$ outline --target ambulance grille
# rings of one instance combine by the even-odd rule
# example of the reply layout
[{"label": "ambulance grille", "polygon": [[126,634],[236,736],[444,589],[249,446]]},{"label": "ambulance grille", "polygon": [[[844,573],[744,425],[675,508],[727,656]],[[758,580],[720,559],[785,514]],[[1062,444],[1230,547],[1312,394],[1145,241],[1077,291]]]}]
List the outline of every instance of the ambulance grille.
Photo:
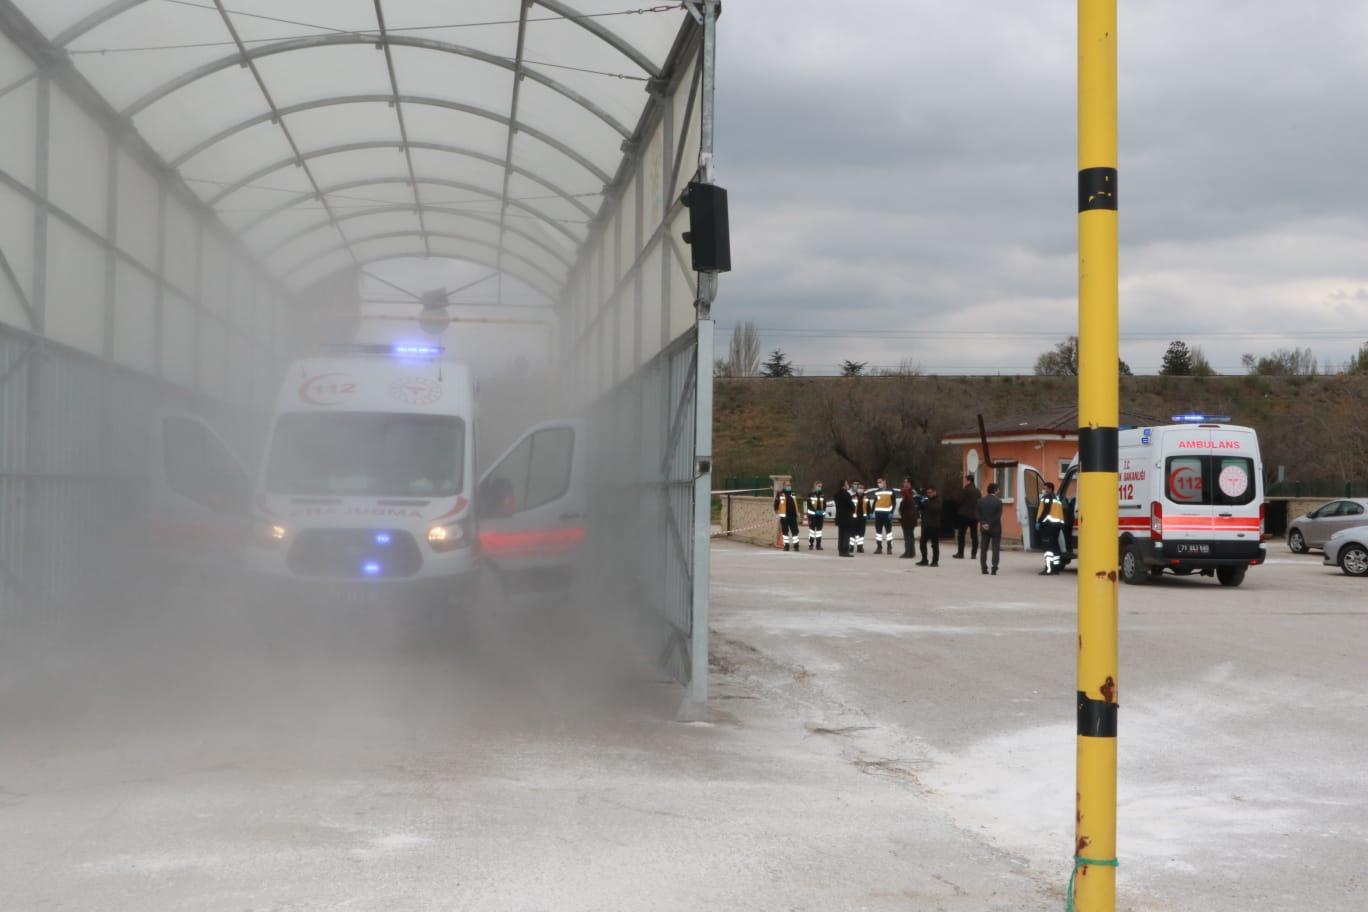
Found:
[{"label": "ambulance grille", "polygon": [[418,573],[422,565],[422,554],[416,541],[410,533],[398,530],[356,529],[308,529],[300,531],[287,555],[287,565],[293,573],[308,577],[366,579],[407,578]]}]

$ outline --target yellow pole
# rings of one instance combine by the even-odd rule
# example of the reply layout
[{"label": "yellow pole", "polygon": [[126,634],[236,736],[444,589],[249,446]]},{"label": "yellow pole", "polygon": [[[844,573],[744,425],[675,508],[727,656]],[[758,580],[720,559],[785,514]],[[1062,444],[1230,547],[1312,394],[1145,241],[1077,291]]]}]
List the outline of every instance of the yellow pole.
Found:
[{"label": "yellow pole", "polygon": [[1112,912],[1115,908],[1116,852],[1117,589],[1118,541],[1118,309],[1116,0],[1078,0],[1079,336],[1079,510],[1078,615],[1076,845],[1070,896],[1079,912]]}]

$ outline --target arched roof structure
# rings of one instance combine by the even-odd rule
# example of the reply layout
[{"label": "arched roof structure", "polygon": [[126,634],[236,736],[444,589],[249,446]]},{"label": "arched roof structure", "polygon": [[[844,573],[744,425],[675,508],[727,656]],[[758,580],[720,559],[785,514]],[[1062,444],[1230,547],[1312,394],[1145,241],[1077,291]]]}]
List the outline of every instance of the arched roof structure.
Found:
[{"label": "arched roof structure", "polygon": [[378,240],[421,256],[442,256],[489,265],[555,298],[565,285],[606,193],[632,147],[638,125],[690,20],[683,3],[653,5],[629,0],[337,0],[12,0],[57,54],[65,57],[107,103],[287,287],[297,288],[326,273],[326,263],[360,266]]}]

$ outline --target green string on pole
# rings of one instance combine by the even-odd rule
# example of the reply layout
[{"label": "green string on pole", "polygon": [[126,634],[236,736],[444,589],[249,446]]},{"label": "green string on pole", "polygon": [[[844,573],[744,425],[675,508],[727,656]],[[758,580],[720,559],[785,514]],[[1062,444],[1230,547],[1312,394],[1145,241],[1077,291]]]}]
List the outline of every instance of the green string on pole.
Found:
[{"label": "green string on pole", "polygon": [[1066,912],[1076,912],[1075,899],[1075,881],[1079,867],[1093,866],[1117,868],[1119,864],[1118,859],[1094,859],[1076,855],[1074,859],[1075,864],[1068,883],[1065,908]]}]

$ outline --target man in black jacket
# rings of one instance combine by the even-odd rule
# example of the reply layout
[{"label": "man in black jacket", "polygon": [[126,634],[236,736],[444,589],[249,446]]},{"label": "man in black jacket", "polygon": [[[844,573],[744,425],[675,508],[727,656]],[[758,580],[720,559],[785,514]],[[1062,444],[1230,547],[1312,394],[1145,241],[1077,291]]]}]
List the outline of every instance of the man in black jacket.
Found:
[{"label": "man in black jacket", "polygon": [[905,479],[903,484],[898,508],[900,524],[903,536],[904,546],[901,558],[915,558],[916,530],[919,512],[918,501],[911,483],[911,479]]},{"label": "man in black jacket", "polygon": [[[935,487],[929,485],[924,491],[924,496],[920,508],[922,527],[920,550],[921,559],[916,566],[926,566],[937,567],[939,560],[939,543],[941,520],[942,502]],[[931,550],[931,559],[928,565],[928,545]]]},{"label": "man in black jacket", "polygon": [[855,525],[854,515],[855,511],[854,500],[848,480],[843,480],[840,489],[834,497],[836,523],[838,528],[838,552],[841,557],[851,557],[851,540]]},{"label": "man in black jacket", "polygon": [[990,547],[992,552],[991,574],[995,576],[998,571],[1002,531],[1001,517],[1004,505],[998,495],[998,485],[992,482],[987,489],[987,494],[980,498],[977,505],[977,519],[980,530],[980,560],[981,572],[985,575],[989,574],[988,560]]},{"label": "man in black jacket", "polygon": [[961,493],[957,511],[958,520],[957,539],[957,551],[952,557],[958,559],[964,559],[966,532],[970,537],[972,548],[970,559],[977,558],[979,543],[979,536],[977,516],[977,503],[980,497],[980,493],[973,475],[966,475],[965,479],[966,483]]}]

